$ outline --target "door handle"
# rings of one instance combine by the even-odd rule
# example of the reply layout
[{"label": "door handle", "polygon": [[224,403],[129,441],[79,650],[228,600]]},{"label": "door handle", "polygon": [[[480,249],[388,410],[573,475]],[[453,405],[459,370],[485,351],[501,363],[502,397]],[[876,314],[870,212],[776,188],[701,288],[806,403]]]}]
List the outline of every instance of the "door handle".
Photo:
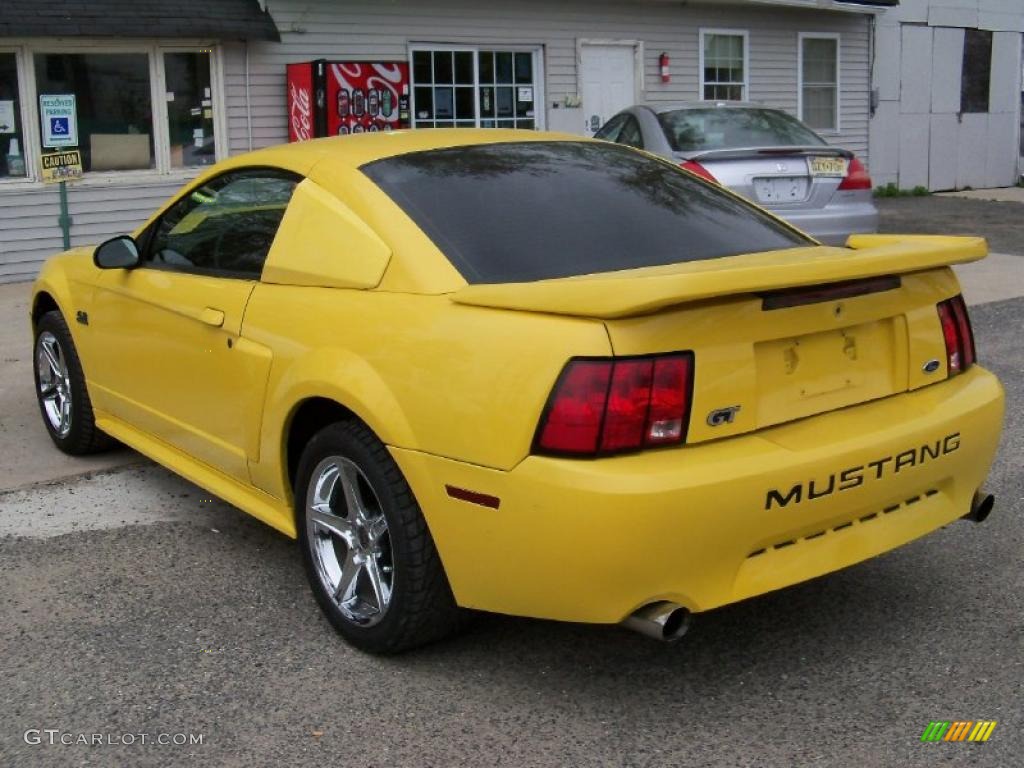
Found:
[{"label": "door handle", "polygon": [[225,319],[225,315],[223,311],[209,307],[205,307],[199,314],[198,320],[205,324],[214,327],[222,327]]}]

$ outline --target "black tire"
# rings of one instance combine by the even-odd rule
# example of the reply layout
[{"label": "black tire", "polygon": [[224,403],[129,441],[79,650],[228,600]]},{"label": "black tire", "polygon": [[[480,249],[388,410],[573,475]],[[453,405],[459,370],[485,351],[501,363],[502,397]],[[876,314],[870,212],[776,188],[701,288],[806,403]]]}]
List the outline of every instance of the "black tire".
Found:
[{"label": "black tire", "polygon": [[[308,579],[317,602],[337,631],[352,645],[364,651],[377,654],[393,654],[438,640],[456,632],[463,624],[463,612],[457,607],[439,556],[423,515],[403,475],[381,441],[361,422],[345,421],[332,424],[319,431],[304,448],[298,467],[295,488],[295,509],[299,543]],[[392,580],[389,602],[370,625],[360,624],[344,613],[318,571],[317,558],[311,539],[309,519],[313,488],[324,469],[339,457],[352,463],[360,472],[386,521],[389,544],[388,565]],[[330,538],[321,528],[312,536]],[[339,506],[347,511],[347,503],[341,502]],[[319,466],[318,478],[312,476]]]},{"label": "black tire", "polygon": [[[46,312],[36,323],[33,342],[33,366],[36,395],[45,427],[53,442],[62,452],[72,455],[86,455],[106,450],[114,445],[115,441],[96,427],[93,410],[86,386],[84,373],[69,329],[63,316],[58,310]],[[40,340],[46,334],[52,336],[58,347],[61,360],[67,371],[67,390],[70,394],[70,425],[64,430],[59,429],[50,421],[41,387],[41,375],[39,358]]]}]

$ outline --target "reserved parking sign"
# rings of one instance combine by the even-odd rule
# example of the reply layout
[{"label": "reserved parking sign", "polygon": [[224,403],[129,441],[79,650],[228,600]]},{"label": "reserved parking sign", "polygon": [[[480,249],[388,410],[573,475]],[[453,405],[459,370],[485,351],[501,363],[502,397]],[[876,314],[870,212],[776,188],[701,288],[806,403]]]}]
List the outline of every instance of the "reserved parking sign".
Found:
[{"label": "reserved parking sign", "polygon": [[76,110],[76,100],[74,94],[65,94],[59,95],[45,94],[40,96],[40,111],[43,139],[43,147],[48,148],[58,148],[78,145],[78,134]]}]

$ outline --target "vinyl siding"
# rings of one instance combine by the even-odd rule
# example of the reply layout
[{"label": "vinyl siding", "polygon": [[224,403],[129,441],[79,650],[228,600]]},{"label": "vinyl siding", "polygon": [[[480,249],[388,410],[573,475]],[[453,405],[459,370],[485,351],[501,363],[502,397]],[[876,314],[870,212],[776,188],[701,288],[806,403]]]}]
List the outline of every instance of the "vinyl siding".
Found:
[{"label": "vinyl siding", "polygon": [[[799,31],[841,33],[841,134],[828,138],[866,158],[868,140],[870,21],[864,14],[798,8],[708,4],[600,2],[473,2],[469,0],[397,0],[385,3],[378,0],[279,0],[269,5],[283,42],[249,42],[248,101],[246,91],[246,44],[223,44],[224,97],[230,154],[238,154],[251,148],[258,148],[286,141],[285,64],[319,58],[365,60],[406,59],[410,42],[541,46],[543,59],[545,111],[550,120],[553,104],[578,93],[576,54],[578,40],[610,39],[642,41],[644,100],[661,103],[699,98],[698,47],[700,27],[748,29],[750,49],[749,99],[797,112],[797,41]],[[62,249],[56,187],[0,183],[0,282],[32,279],[44,257]],[[183,183],[180,178],[105,184],[86,182],[68,186],[73,245],[93,243],[134,228]],[[670,55],[672,78],[666,85],[659,81],[658,58],[662,51]]]},{"label": "vinyl siding", "polygon": [[[280,44],[250,43],[250,87],[253,146],[257,148],[286,140],[285,64],[318,58],[359,60],[406,59],[409,42],[495,45],[535,45],[543,47],[546,112],[550,122],[552,104],[578,92],[576,58],[577,40],[598,39],[639,40],[644,44],[644,98],[651,103],[698,99],[699,30],[703,27],[729,27],[750,31],[750,85],[748,98],[797,112],[797,38],[799,31],[840,33],[842,37],[841,66],[841,133],[830,140],[866,156],[870,82],[870,23],[868,15],[794,8],[761,8],[721,3],[701,5],[583,2],[548,3],[531,0],[510,3],[434,0],[430,2],[349,0],[342,6],[331,0],[312,0],[300,3],[276,2],[270,8],[283,40]],[[226,56],[227,101],[233,153],[248,149],[243,47],[230,46]],[[658,57],[664,51],[671,59],[672,82],[663,85],[659,78]]]},{"label": "vinyl siding", "polygon": [[[0,186],[0,283],[34,279],[44,258],[63,249],[62,233],[59,224],[59,199],[57,186],[29,185],[21,184],[18,190]],[[125,183],[106,185],[68,185],[68,208],[73,221],[71,229],[71,246],[77,246],[97,243],[112,236],[130,231],[136,227],[182,185],[180,178],[173,181],[166,180],[144,183]]]}]

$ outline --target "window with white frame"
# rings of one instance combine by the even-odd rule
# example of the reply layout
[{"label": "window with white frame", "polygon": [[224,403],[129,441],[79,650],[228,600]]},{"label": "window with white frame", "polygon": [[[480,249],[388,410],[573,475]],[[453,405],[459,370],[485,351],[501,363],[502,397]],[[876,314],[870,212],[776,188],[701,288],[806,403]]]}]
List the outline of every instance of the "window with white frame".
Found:
[{"label": "window with white frame", "polygon": [[[218,148],[223,140],[217,128],[217,67],[213,48],[138,44],[112,45],[82,43],[67,47],[43,43],[22,49],[23,54],[0,52],[0,182],[14,178],[38,175],[38,151],[44,151],[38,103],[45,96],[74,96],[79,145],[85,174],[137,172],[166,173],[213,164],[219,156]],[[14,122],[15,132],[7,125]]]},{"label": "window with white frame", "polygon": [[412,81],[414,127],[484,127],[532,129],[540,126],[542,100],[539,49],[491,48],[468,46],[413,46],[410,51]]},{"label": "window with white frame", "polygon": [[839,63],[840,39],[838,35],[801,33],[799,41],[799,62],[798,66],[799,86],[799,118],[814,130],[834,132],[839,130],[840,89],[839,84]]},{"label": "window with white frame", "polygon": [[23,133],[22,110],[18,74],[18,62],[16,53],[0,51],[0,179],[24,178],[27,174],[25,137]]},{"label": "window with white frame", "polygon": [[741,101],[747,99],[748,69],[748,35],[746,31],[734,30],[700,30],[700,90],[702,99],[707,100]]}]

